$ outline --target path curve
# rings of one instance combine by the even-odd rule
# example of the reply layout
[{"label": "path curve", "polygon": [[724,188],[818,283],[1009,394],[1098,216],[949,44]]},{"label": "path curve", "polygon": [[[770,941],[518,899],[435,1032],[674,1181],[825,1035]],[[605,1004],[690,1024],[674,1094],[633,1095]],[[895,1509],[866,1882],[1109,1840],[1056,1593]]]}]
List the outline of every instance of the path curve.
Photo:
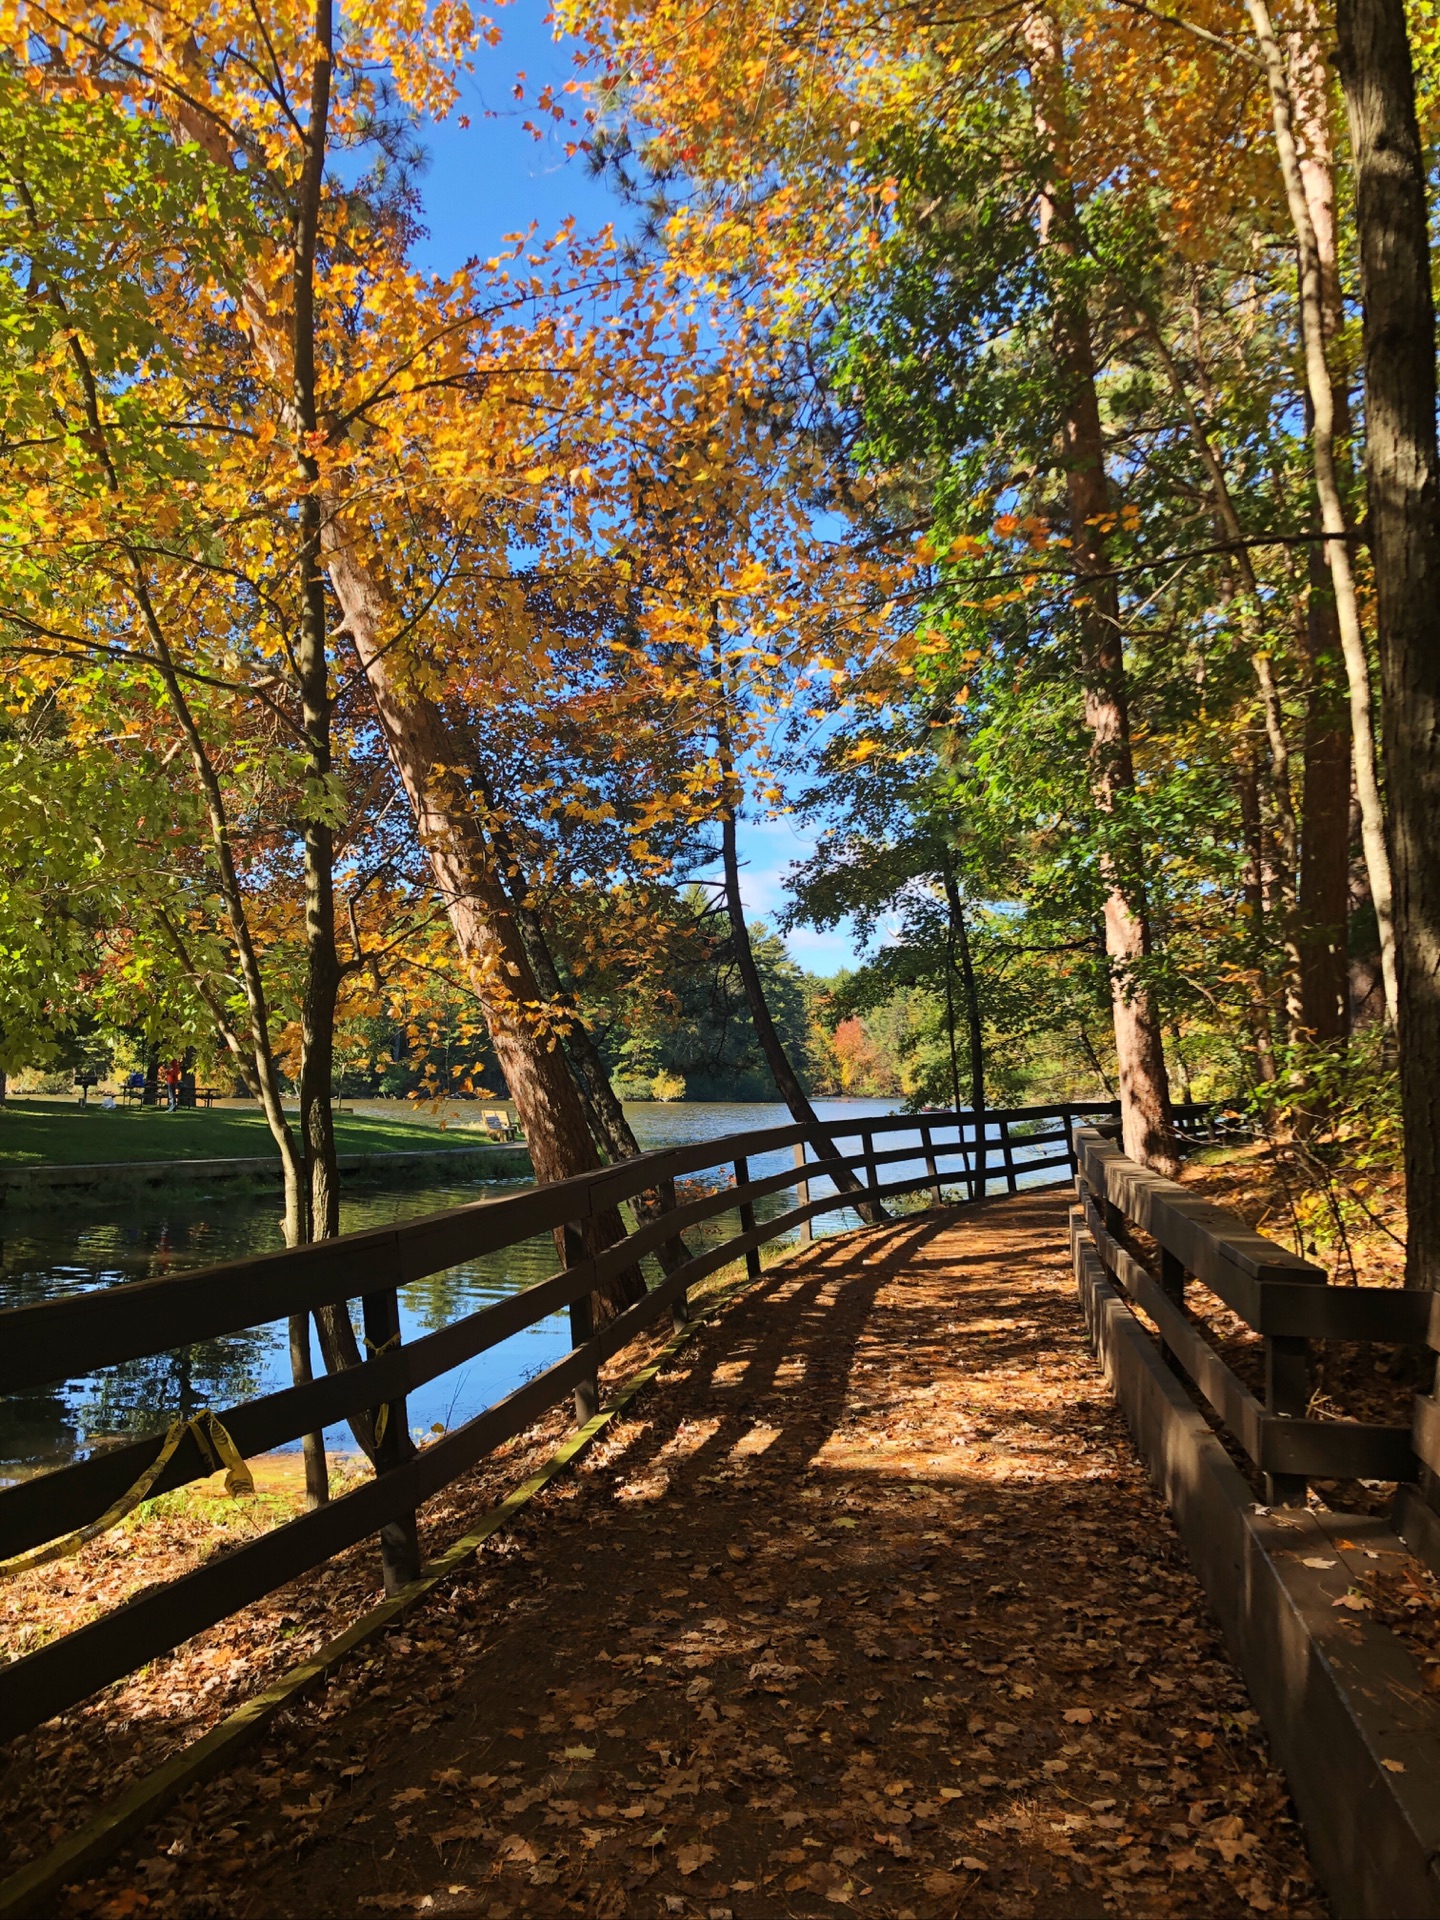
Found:
[{"label": "path curve", "polygon": [[190,1796],[140,1852],[67,1900],[70,1912],[289,1917],[361,1914],[763,1916],[862,1913],[880,1916],[1317,1915],[1324,1911],[1286,1793],[1160,1502],[1150,1489],[1084,1338],[1066,1260],[1064,1195],[1042,1194],[923,1215],[817,1246],[774,1270],[692,1343],[578,1470],[535,1503],[520,1526],[228,1778]]}]

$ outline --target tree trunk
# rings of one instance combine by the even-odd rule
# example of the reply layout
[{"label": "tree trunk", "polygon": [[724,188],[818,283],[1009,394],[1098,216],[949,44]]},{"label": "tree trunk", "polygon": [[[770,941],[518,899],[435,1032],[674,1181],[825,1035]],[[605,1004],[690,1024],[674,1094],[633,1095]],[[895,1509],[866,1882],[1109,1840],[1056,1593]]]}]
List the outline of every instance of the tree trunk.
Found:
[{"label": "tree trunk", "polygon": [[[1283,705],[1275,678],[1256,575],[1224,468],[1156,319],[1138,303],[1138,315],[1164,368],[1210,482],[1216,524],[1222,538],[1231,543],[1221,584],[1227,604],[1239,595],[1239,622],[1255,673],[1270,761],[1270,788],[1276,825],[1275,886],[1278,895],[1280,928],[1287,962],[1285,986],[1286,1013],[1292,1032],[1304,1023],[1304,924],[1297,888],[1297,866],[1303,867],[1306,844],[1298,830],[1293,801],[1288,742],[1285,735]],[[1252,764],[1250,774],[1255,804],[1256,846],[1261,845],[1258,791]],[[1257,884],[1265,862],[1256,858]]]},{"label": "tree trunk", "polygon": [[946,896],[949,924],[959,951],[961,978],[965,1001],[969,1056],[970,1106],[976,1124],[976,1192],[978,1199],[986,1197],[987,1176],[985,1130],[986,1101],[983,1030],[976,978],[962,898],[949,860],[943,860],[942,873]]},{"label": "tree trunk", "polygon": [[1332,581],[1342,651],[1347,674],[1356,787],[1361,809],[1363,839],[1381,940],[1382,963],[1391,1018],[1396,1005],[1395,946],[1392,909],[1392,882],[1376,756],[1369,667],[1360,620],[1336,450],[1337,425],[1334,393],[1326,352],[1324,281],[1321,258],[1295,137],[1294,106],[1285,59],[1275,36],[1266,0],[1246,0],[1269,86],[1278,155],[1299,256],[1299,303],[1307,389],[1311,410],[1311,446],[1325,552]]},{"label": "tree trunk", "polygon": [[[642,1151],[612,1085],[608,1071],[591,1034],[560,977],[542,919],[530,901],[524,875],[507,832],[495,815],[493,797],[484,775],[480,775],[487,811],[486,830],[539,987],[553,1008],[562,1009],[562,1043],[596,1147],[613,1162],[636,1158]],[[673,1199],[659,1189],[647,1189],[633,1198],[636,1215],[643,1223],[659,1219],[673,1207]],[[669,1275],[692,1256],[682,1237],[677,1236],[656,1250],[662,1270]]]},{"label": "tree trunk", "polygon": [[1343,691],[1343,660],[1332,588],[1322,556],[1313,545],[1309,552],[1309,596],[1305,624],[1308,668],[1298,909],[1300,926],[1301,1024],[1307,1038],[1322,1045],[1342,1039],[1349,1031],[1348,958],[1349,820],[1351,777],[1350,734]]},{"label": "tree trunk", "polygon": [[1119,1076],[1123,1147],[1127,1156],[1166,1175],[1178,1171],[1161,1028],[1143,972],[1152,947],[1138,851],[1131,834],[1116,820],[1135,784],[1129,734],[1128,699],[1116,581],[1105,559],[1103,528],[1113,512],[1106,471],[1089,314],[1071,264],[1082,249],[1069,175],[1063,46],[1054,21],[1037,11],[1024,24],[1033,57],[1037,125],[1050,144],[1054,178],[1040,199],[1040,244],[1056,256],[1051,331],[1064,394],[1060,424],[1061,456],[1065,470],[1072,561],[1076,570],[1075,613],[1080,635],[1085,719],[1091,734],[1090,790],[1103,820],[1100,872],[1105,886],[1104,925]]},{"label": "tree trunk", "polygon": [[1366,385],[1366,461],[1395,871],[1395,921],[1399,982],[1396,1006],[1405,1143],[1408,1220],[1406,1284],[1433,1288],[1440,1284],[1440,833],[1440,649],[1435,628],[1440,601],[1440,461],[1436,440],[1435,320],[1430,273],[1425,156],[1416,121],[1413,78],[1402,0],[1338,0],[1339,63],[1351,130],[1360,252]]},{"label": "tree trunk", "polygon": [[[394,654],[383,646],[383,607],[373,581],[332,517],[327,534],[328,570],[391,753],[412,807],[418,833],[481,1005],[496,1057],[525,1132],[537,1182],[556,1182],[599,1167],[586,1116],[532,968],[462,772],[474,758],[453,736],[436,704],[426,696],[400,684]],[[597,1326],[644,1295],[644,1278],[633,1268],[595,1296]],[[613,1209],[586,1226],[593,1251],[615,1245],[626,1230]]]},{"label": "tree trunk", "polygon": [[[1305,1037],[1322,1045],[1342,1039],[1349,1031],[1348,958],[1348,829],[1351,776],[1350,728],[1344,693],[1344,649],[1333,584],[1322,552],[1313,544],[1306,553],[1309,585],[1304,634],[1307,667],[1303,812],[1298,895],[1301,947],[1300,1024]],[[1300,143],[1299,172],[1316,244],[1322,338],[1331,387],[1336,484],[1347,490],[1351,483],[1349,378],[1346,364],[1343,299],[1337,248],[1333,146],[1330,127],[1331,83],[1313,0],[1304,0],[1304,29],[1289,36],[1289,69]]]},{"label": "tree trunk", "polygon": [[[782,1099],[797,1122],[820,1128],[821,1123],[791,1064],[769,1010],[749,936],[740,889],[734,806],[725,804],[721,812],[724,885],[732,948],[758,1041]],[[863,1185],[849,1168],[839,1168],[830,1176],[838,1192],[854,1195],[864,1193]],[[877,1224],[889,1218],[880,1202],[859,1199],[857,1209],[866,1223]]]},{"label": "tree trunk", "polygon": [[1247,745],[1236,756],[1245,855],[1243,877],[1248,1014],[1258,1083],[1274,1082],[1276,1069],[1270,1004],[1266,981],[1266,955],[1263,840],[1258,778],[1253,750]]},{"label": "tree trunk", "polygon": [[294,654],[306,758],[301,813],[306,956],[307,962],[301,1012],[300,1130],[305,1169],[304,1236],[307,1241],[331,1238],[339,1232],[339,1199],[332,1108],[334,1030],[341,973],[335,931],[334,896],[334,831],[330,820],[332,752],[326,593],[321,550],[320,471],[312,448],[320,436],[316,384],[314,277],[328,128],[333,28],[331,0],[317,0],[305,164],[299,190],[292,277],[292,405],[297,426],[299,631]]}]

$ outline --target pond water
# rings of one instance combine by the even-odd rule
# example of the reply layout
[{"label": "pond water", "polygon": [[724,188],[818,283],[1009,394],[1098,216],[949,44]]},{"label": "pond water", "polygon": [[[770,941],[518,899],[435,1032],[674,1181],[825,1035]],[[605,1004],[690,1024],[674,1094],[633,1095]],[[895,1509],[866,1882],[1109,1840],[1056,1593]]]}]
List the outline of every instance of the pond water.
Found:
[{"label": "pond water", "polygon": [[[0,1308],[268,1252],[282,1245],[275,1194],[211,1196],[187,1187],[170,1200],[153,1194],[128,1206],[12,1210],[0,1217]],[[272,1323],[0,1400],[0,1481],[43,1470],[209,1405],[218,1407],[289,1385],[288,1345],[283,1324]],[[459,1425],[559,1358],[570,1346],[568,1315],[562,1311],[419,1389],[408,1402],[416,1435]],[[402,1337],[410,1340],[550,1275],[558,1264],[548,1235],[413,1283],[400,1294]],[[642,1148],[673,1147],[788,1122],[789,1114],[779,1103],[631,1103],[626,1110]],[[353,1231],[439,1211],[516,1189],[471,1179],[397,1190],[353,1189],[342,1200],[342,1231]],[[893,1101],[817,1101],[819,1117],[845,1124],[898,1110]],[[750,1160],[752,1179],[791,1165],[789,1150]],[[848,1209],[816,1219],[816,1234],[856,1224]],[[762,1219],[794,1203],[784,1191],[756,1209]],[[353,1449],[347,1428],[334,1428],[326,1439],[341,1452]],[[732,1213],[711,1227],[717,1235],[738,1230]],[[905,1132],[886,1144],[919,1146],[919,1135]],[[882,1178],[904,1178],[908,1166],[882,1170]],[[811,1196],[834,1189],[817,1180]]]}]

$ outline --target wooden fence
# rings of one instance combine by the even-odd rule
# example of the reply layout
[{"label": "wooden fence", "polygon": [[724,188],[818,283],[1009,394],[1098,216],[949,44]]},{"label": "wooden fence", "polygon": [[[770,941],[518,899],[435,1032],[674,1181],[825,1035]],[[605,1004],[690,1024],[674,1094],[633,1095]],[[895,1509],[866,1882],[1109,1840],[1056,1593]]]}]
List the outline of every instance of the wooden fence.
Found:
[{"label": "wooden fence", "polygon": [[[388,1409],[374,1479],[0,1669],[0,1737],[9,1738],[55,1715],[367,1536],[410,1521],[419,1506],[571,1393],[582,1421],[595,1408],[597,1369],[668,1311],[683,1321],[688,1288],[741,1256],[756,1275],[763,1244],[791,1234],[809,1240],[815,1216],[928,1189],[938,1204],[945,1186],[959,1186],[970,1200],[1040,1178],[1053,1185],[1076,1171],[1070,1129],[1078,1117],[1114,1113],[1111,1104],[1083,1103],[988,1112],[983,1143],[969,1114],[936,1113],[773,1128],[635,1158],[579,1177],[320,1244],[0,1312],[0,1393],[10,1394],[359,1297],[371,1357],[351,1369],[215,1411],[242,1456],[262,1453],[335,1422]],[[6,1559],[96,1521],[157,1461],[165,1436],[152,1434],[0,1490],[0,1558]],[[409,1442],[406,1395],[563,1308],[570,1310],[573,1345],[567,1357],[417,1453]],[[408,1343],[399,1342],[398,1287],[549,1232],[565,1247],[565,1266],[551,1277]],[[597,1287],[692,1230],[738,1210],[740,1231],[681,1259],[639,1302],[595,1332],[589,1300]],[[587,1252],[587,1222],[657,1189],[672,1205],[602,1252]],[[151,1497],[209,1475],[214,1463],[189,1431],[147,1491]],[[735,1183],[676,1203],[676,1179],[727,1170]],[[845,1166],[861,1175],[863,1194],[813,1193],[813,1183]],[[793,1165],[752,1180],[751,1160],[789,1150]],[[762,1222],[756,1204],[788,1190],[795,1203]],[[919,1146],[886,1144],[898,1134],[919,1135]],[[1182,1120],[1198,1126],[1202,1110],[1182,1109]]]},{"label": "wooden fence", "polygon": [[[1413,1427],[1310,1418],[1310,1342],[1356,1340],[1440,1348],[1440,1303],[1428,1292],[1329,1285],[1322,1271],[1254,1232],[1235,1216],[1127,1160],[1100,1128],[1076,1129],[1079,1205],[1071,1215],[1072,1255],[1080,1301],[1097,1355],[1198,1576],[1285,1774],[1333,1912],[1360,1920],[1440,1919],[1440,1706],[1416,1656],[1371,1606],[1364,1584],[1377,1572],[1403,1567],[1405,1546],[1440,1570],[1440,1514],[1432,1504],[1440,1458],[1440,1404],[1420,1395]],[[1264,1340],[1264,1397],[1250,1391],[1184,1311],[1187,1285],[1200,1280]],[[1307,1481],[1316,1478],[1399,1482],[1393,1517],[1305,1504]],[[1264,1502],[1231,1457],[1237,1446],[1267,1477]],[[1207,1402],[1223,1432],[1201,1413],[1196,1396]],[[1147,1330],[1129,1303],[1143,1310],[1159,1337]]]},{"label": "wooden fence", "polygon": [[[1440,1470],[1440,1402],[1422,1397],[1414,1427],[1308,1418],[1312,1392],[1310,1341],[1321,1339],[1440,1346],[1440,1298],[1396,1288],[1331,1286],[1324,1271],[1247,1228],[1237,1216],[1130,1161],[1101,1130],[1076,1128],[1077,1189],[1086,1232],[1107,1273],[1156,1326],[1170,1365],[1189,1379],[1254,1465],[1265,1474],[1269,1504],[1303,1506],[1311,1479],[1372,1479],[1410,1484],[1421,1464]],[[1217,1353],[1185,1310],[1186,1284],[1191,1277],[1202,1282],[1264,1340],[1265,1397],[1255,1395]],[[1128,1230],[1133,1226],[1148,1235],[1158,1247],[1158,1274],[1137,1257]]]}]

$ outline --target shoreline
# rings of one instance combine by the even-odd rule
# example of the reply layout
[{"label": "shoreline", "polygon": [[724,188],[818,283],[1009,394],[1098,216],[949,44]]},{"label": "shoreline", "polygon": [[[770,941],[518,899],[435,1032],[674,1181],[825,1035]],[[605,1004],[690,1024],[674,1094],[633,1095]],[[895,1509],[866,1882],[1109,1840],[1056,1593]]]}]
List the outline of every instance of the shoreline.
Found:
[{"label": "shoreline", "polygon": [[[257,1157],[99,1162],[86,1164],[44,1163],[0,1164],[0,1207],[44,1206],[53,1198],[63,1196],[68,1202],[136,1197],[177,1186],[238,1192],[261,1191],[283,1184],[279,1158]],[[484,1180],[522,1180],[533,1175],[527,1146],[521,1143],[486,1141],[472,1145],[340,1154],[336,1163],[340,1174],[391,1185],[405,1185],[447,1170],[472,1172]]]}]

